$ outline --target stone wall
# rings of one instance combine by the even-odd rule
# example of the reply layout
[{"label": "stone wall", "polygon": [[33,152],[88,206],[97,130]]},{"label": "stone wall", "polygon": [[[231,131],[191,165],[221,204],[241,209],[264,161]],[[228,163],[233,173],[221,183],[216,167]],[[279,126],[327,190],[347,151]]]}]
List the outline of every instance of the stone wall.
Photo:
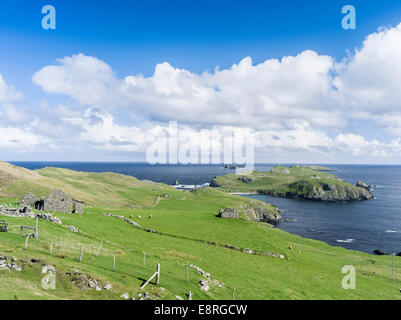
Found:
[{"label": "stone wall", "polygon": [[61,212],[69,214],[71,214],[73,210],[73,201],[64,191],[55,189],[48,197],[45,198],[44,203],[44,211],[57,212]]},{"label": "stone wall", "polygon": [[34,206],[37,201],[37,200],[36,196],[32,193],[27,193],[22,199],[20,203],[22,204],[20,205]]},{"label": "stone wall", "polygon": [[73,200],[73,213],[77,213],[82,214],[83,212],[83,203],[79,201],[75,200]]},{"label": "stone wall", "polygon": [[37,198],[33,193],[29,193],[23,197],[20,203],[23,206],[29,206],[39,211],[60,212],[69,214],[74,213],[83,213],[83,207],[84,203],[77,200],[71,199],[64,191],[56,189],[52,191],[48,197],[44,198]]}]

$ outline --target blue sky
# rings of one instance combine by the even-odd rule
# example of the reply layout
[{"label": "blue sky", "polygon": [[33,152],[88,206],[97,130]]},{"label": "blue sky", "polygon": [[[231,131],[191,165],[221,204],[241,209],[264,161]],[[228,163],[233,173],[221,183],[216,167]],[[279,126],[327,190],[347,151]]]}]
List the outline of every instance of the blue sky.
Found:
[{"label": "blue sky", "polygon": [[[124,76],[133,72],[151,75],[157,63],[168,61],[174,66],[187,69],[193,72],[213,71],[216,66],[227,68],[247,56],[251,56],[256,64],[270,58],[294,55],[306,49],[310,49],[339,58],[346,56],[346,51],[360,45],[365,36],[377,30],[378,26],[397,25],[401,16],[401,3],[397,0],[378,1],[374,0],[330,1],[296,0],[269,1],[257,0],[242,1],[236,0],[214,0],[191,1],[185,0],[157,1],[153,0],[141,1],[117,0],[50,1],[2,0],[0,6],[0,38],[4,46],[0,53],[0,67],[3,74],[12,81],[29,81],[32,74],[43,66],[53,62],[58,58],[78,53],[95,56],[109,63],[118,75]],[[47,4],[53,4],[57,11],[57,30],[47,32],[41,28],[41,7]],[[353,4],[357,10],[357,30],[351,31],[341,29],[341,8],[346,4]]]},{"label": "blue sky", "polygon": [[[136,107],[138,102],[117,104],[113,111],[93,103],[77,99],[77,95],[50,89],[43,84],[32,81],[33,75],[46,66],[58,64],[57,59],[82,54],[87,57],[95,57],[110,67],[116,79],[123,79],[128,76],[141,74],[149,78],[153,76],[157,65],[166,62],[173,67],[198,75],[204,72],[214,73],[216,67],[225,70],[247,57],[251,57],[254,66],[273,58],[278,59],[287,56],[296,56],[309,49],[321,56],[329,56],[338,63],[357,47],[361,48],[365,37],[377,31],[379,27],[395,28],[401,21],[401,2],[394,0],[378,1],[374,0],[332,1],[293,0],[271,1],[225,1],[187,1],[130,1],[126,0],[106,1],[40,1],[2,0],[0,6],[0,73],[7,84],[24,95],[23,102],[12,102],[17,110],[32,110],[40,118],[38,104],[62,104],[74,111],[91,109],[112,115],[116,123],[128,125],[128,112],[141,120],[131,122],[133,126],[140,126],[139,122],[150,121],[156,125],[165,125],[169,119],[165,117],[161,118]],[[361,136],[368,141],[376,139],[386,144],[397,139],[397,134],[388,135],[388,125],[372,116],[350,118],[343,129],[333,128],[324,124],[318,125],[312,123],[310,128],[326,132],[329,138],[348,133]],[[41,7],[47,4],[54,5],[57,11],[57,29],[45,31],[41,27]],[[357,14],[357,30],[343,30],[341,26],[341,9],[346,3],[355,6]],[[282,156],[303,159],[316,158],[308,151],[296,150],[295,154],[286,154]],[[61,151],[50,154],[43,148],[43,159],[61,160],[67,156]],[[95,156],[119,161],[120,151],[111,154],[97,150]],[[77,160],[91,160],[92,151],[83,146]],[[139,152],[134,154],[121,152],[121,160],[140,159]],[[21,155],[13,151],[4,154],[12,154],[13,160],[33,156],[28,153]],[[390,159],[370,159],[369,162],[398,161],[398,155],[393,154]],[[341,154],[337,160],[343,162],[359,162],[361,158],[350,159]],[[188,117],[188,124],[204,127],[205,123],[196,124]],[[208,126],[223,124],[209,121]],[[329,160],[323,154],[320,160],[325,162]],[[232,126],[242,125],[233,120]],[[370,114],[378,113],[369,109]],[[325,108],[336,108],[332,105]]]}]

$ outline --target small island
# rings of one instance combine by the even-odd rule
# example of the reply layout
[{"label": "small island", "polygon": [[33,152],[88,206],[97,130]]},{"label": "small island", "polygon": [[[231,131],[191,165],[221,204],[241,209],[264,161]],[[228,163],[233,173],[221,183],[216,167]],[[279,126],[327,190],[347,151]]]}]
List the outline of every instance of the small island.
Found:
[{"label": "small island", "polygon": [[211,182],[211,187],[216,187],[229,192],[243,192],[264,194],[273,196],[305,200],[325,201],[336,202],[370,200],[374,198],[369,186],[360,181],[355,186],[342,180],[334,175],[327,173],[328,167],[323,171],[321,167],[301,166],[293,166],[289,167],[281,166],[277,166],[269,172],[259,172],[255,171],[248,175],[235,175],[231,174],[223,176],[217,177]]}]

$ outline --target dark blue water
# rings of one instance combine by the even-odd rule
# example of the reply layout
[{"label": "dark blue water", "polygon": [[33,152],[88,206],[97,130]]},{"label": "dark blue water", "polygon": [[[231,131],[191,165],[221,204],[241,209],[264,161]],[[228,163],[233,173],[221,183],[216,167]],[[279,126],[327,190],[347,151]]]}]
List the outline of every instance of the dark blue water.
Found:
[{"label": "dark blue water", "polygon": [[[378,249],[391,253],[401,251],[401,166],[331,165],[329,167],[336,170],[334,174],[345,180],[354,184],[360,180],[378,187],[373,191],[376,200],[369,201],[346,203],[330,203],[294,200],[258,195],[246,196],[272,203],[282,210],[283,221],[278,227],[283,230],[306,237],[323,241],[332,245],[369,252]],[[211,181],[213,177],[234,172],[217,165],[159,165],[153,166],[142,163],[101,163],[69,162],[13,162],[13,164],[31,169],[38,169],[48,166],[66,168],[79,171],[98,172],[114,172],[134,176],[142,180],[149,180],[171,184],[177,179],[182,184],[200,184]],[[255,166],[258,171],[269,171],[274,165],[267,164]],[[291,223],[284,220],[290,219]]]}]

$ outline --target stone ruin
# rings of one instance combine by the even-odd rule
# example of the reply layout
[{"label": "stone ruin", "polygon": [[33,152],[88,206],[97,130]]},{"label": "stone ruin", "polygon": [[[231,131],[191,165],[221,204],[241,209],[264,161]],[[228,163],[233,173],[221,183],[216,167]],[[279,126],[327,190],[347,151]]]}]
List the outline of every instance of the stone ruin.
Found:
[{"label": "stone ruin", "polygon": [[29,193],[24,196],[19,204],[29,206],[39,211],[60,212],[69,214],[74,213],[83,213],[83,204],[85,203],[73,199],[68,196],[64,191],[55,189],[50,194],[50,195],[44,198],[37,198],[33,193]]}]

